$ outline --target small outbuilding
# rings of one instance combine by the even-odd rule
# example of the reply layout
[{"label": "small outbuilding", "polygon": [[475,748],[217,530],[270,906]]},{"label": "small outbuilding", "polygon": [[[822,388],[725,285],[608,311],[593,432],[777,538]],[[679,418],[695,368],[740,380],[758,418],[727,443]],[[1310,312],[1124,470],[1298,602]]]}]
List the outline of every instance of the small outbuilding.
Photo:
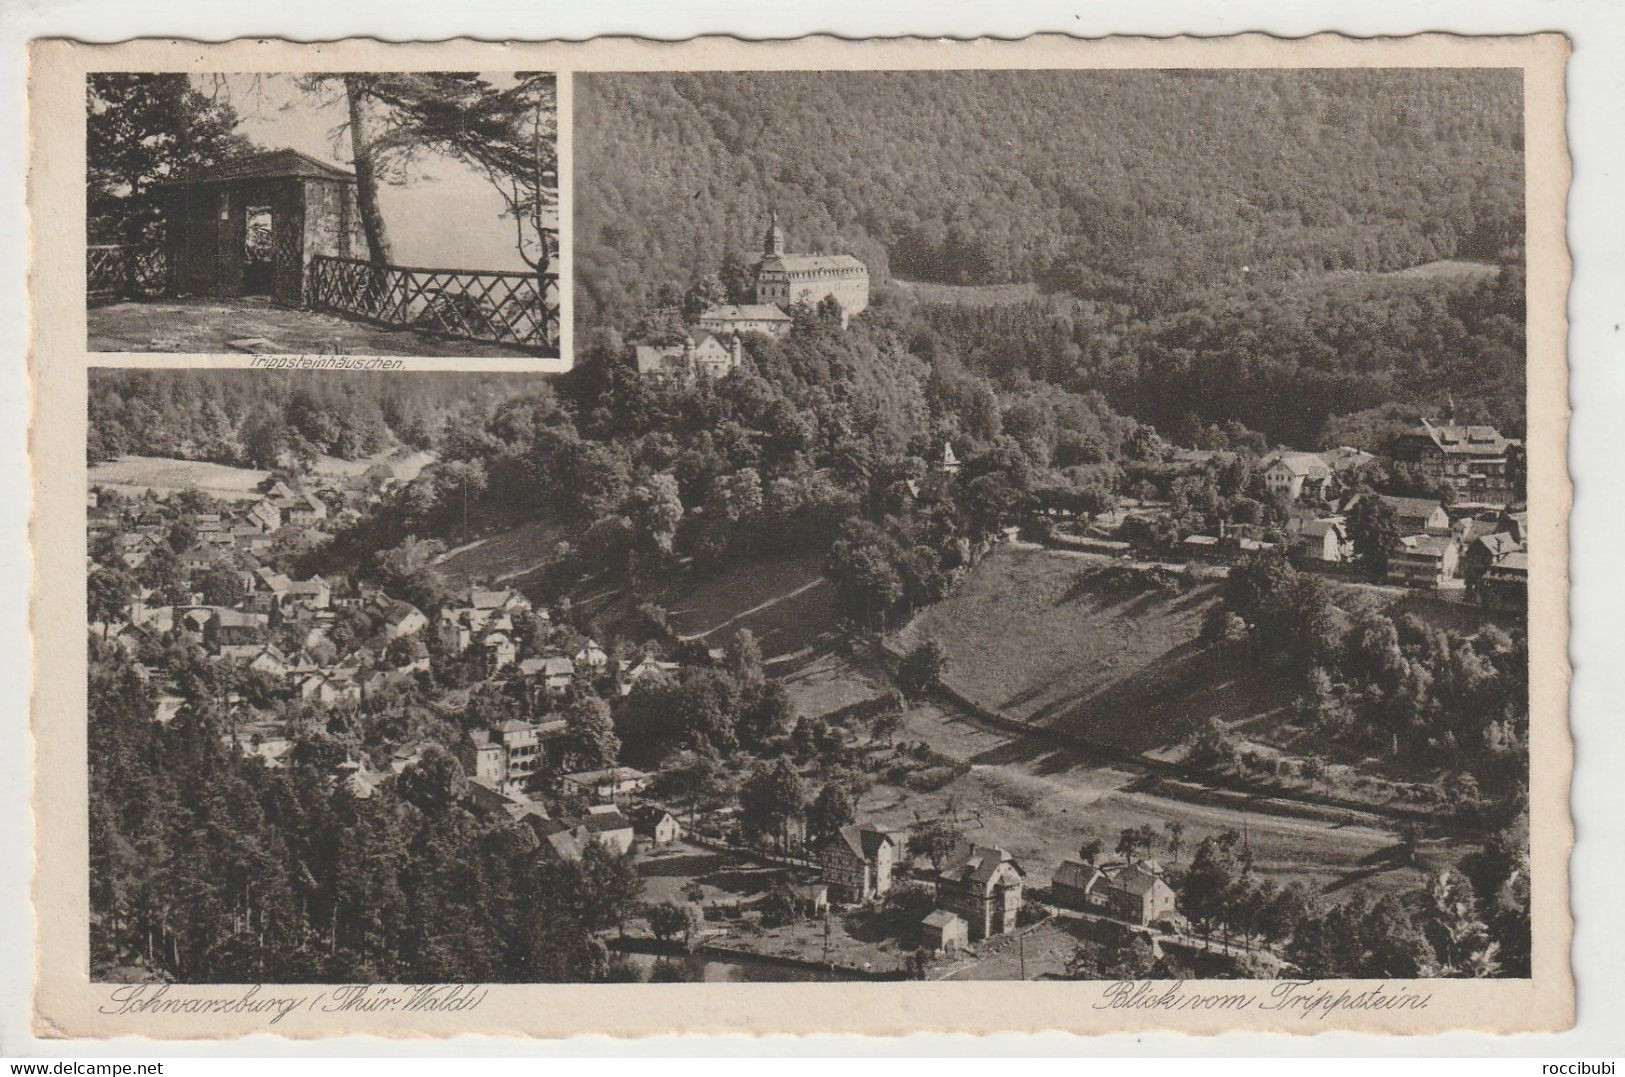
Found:
[{"label": "small outbuilding", "polygon": [[964,919],[948,910],[936,909],[921,921],[921,944],[924,949],[939,953],[955,952],[968,946],[968,925]]},{"label": "small outbuilding", "polygon": [[364,257],[367,250],[358,212],[355,174],[289,148],[222,160],[165,185],[168,201],[165,209],[171,292],[227,297],[265,295],[288,307],[304,303],[306,272],[315,256]]}]

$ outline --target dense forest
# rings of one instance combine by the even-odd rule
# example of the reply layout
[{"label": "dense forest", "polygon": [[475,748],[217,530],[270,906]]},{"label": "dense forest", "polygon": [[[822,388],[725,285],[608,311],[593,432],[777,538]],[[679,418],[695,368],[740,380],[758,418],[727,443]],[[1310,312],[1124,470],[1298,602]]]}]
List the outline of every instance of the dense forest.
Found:
[{"label": "dense forest", "polygon": [[1030,281],[1081,296],[1130,302],[1140,309],[1167,309],[1175,296],[1230,281],[1274,282],[1332,270],[1390,271],[1441,259],[1495,260],[1516,254],[1522,243],[1521,85],[1515,72],[1466,70],[1233,72],[1144,71],[588,74],[577,84],[577,291],[581,324],[617,324],[652,300],[662,282],[684,286],[734,254],[757,251],[762,217],[771,205],[788,225],[792,250],[844,250],[863,258],[877,282],[892,276],[964,284]]},{"label": "dense forest", "polygon": [[438,444],[448,423],[486,414],[493,404],[535,382],[533,377],[485,373],[408,374],[394,377],[330,372],[290,377],[269,377],[253,371],[214,370],[122,371],[92,371],[89,378],[87,461],[92,464],[127,454],[159,456],[268,469],[307,463],[320,454],[355,460],[396,446],[431,450]]},{"label": "dense forest", "polygon": [[[851,251],[867,262],[874,285],[870,318],[906,326],[905,348],[930,363],[946,357],[1014,392],[1030,379],[1103,396],[1112,408],[1189,445],[1209,426],[1236,421],[1275,442],[1305,448],[1345,443],[1380,451],[1397,424],[1449,410],[1519,436],[1524,418],[1520,86],[1493,71],[1198,74],[1184,72],[761,74],[585,76],[579,96],[577,324],[611,326],[635,339],[661,338],[660,311],[695,311],[719,293],[742,299],[766,207],[777,207],[795,249]],[[892,276],[958,284],[1037,283],[1039,295],[1004,307],[927,302],[887,281]]]}]

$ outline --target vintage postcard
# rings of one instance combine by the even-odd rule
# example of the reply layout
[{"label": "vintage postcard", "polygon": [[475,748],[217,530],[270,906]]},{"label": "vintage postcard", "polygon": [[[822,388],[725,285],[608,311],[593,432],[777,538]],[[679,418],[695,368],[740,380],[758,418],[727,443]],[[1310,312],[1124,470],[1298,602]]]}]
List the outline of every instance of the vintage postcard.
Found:
[{"label": "vintage postcard", "polygon": [[1572,1024],[1568,711],[1564,38],[1519,38],[1105,40],[479,43],[35,43],[31,76],[33,260],[37,1027],[42,1035],[176,1037],[710,1032],[1531,1031]]}]

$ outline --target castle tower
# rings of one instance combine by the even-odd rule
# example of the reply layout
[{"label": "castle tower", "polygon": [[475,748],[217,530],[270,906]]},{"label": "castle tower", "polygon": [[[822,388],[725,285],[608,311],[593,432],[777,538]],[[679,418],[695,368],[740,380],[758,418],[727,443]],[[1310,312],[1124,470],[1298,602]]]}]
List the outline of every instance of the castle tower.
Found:
[{"label": "castle tower", "polygon": [[785,241],[783,229],[779,225],[776,209],[771,209],[768,218],[768,223],[763,242],[763,253],[764,257],[783,254],[785,250]]}]

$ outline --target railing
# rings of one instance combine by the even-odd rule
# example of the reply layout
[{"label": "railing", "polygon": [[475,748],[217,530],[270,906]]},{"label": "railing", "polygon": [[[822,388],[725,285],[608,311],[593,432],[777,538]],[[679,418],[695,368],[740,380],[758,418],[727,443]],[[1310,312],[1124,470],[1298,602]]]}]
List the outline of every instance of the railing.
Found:
[{"label": "railing", "polygon": [[555,356],[559,348],[559,286],[556,272],[476,271],[378,265],[359,259],[318,256],[312,260],[306,286],[307,307],[355,316],[382,324],[402,326],[468,340],[513,345]]},{"label": "railing", "polygon": [[115,244],[86,245],[87,295],[92,302],[104,302],[128,296],[148,296],[161,294],[168,289],[168,259],[164,248],[156,246],[137,247]]}]

